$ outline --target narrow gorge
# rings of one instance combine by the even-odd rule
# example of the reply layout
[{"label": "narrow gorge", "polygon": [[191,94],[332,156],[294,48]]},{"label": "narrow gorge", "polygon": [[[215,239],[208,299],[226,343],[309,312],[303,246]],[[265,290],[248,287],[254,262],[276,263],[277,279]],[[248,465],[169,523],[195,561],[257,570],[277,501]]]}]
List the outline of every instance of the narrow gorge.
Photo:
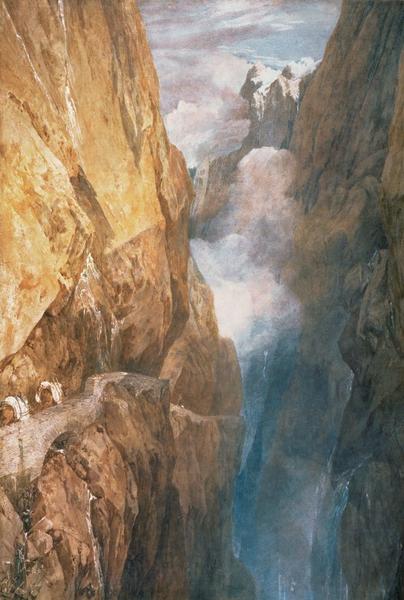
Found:
[{"label": "narrow gorge", "polygon": [[196,174],[197,197],[191,220],[195,256],[221,302],[223,280],[237,299],[245,321],[234,335],[243,370],[247,442],[236,491],[236,539],[239,555],[255,576],[260,599],[377,599],[402,597],[402,451],[401,431],[404,366],[402,353],[400,249],[402,245],[401,206],[403,199],[403,125],[402,66],[404,10],[403,2],[355,2],[343,1],[340,18],[319,66],[306,59],[286,67],[280,74],[258,64],[250,69],[240,95],[248,101],[250,128],[239,149],[204,163]]},{"label": "narrow gorge", "polygon": [[404,312],[404,3],[400,0],[177,0],[77,0],[0,0],[1,321],[0,341],[0,599],[55,600],[404,600]]}]

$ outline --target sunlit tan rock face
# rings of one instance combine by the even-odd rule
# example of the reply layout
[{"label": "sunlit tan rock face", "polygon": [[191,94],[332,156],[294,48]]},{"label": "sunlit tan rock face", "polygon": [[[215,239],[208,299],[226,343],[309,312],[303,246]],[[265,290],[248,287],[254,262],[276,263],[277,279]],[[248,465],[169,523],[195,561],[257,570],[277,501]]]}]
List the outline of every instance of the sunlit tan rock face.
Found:
[{"label": "sunlit tan rock face", "polygon": [[[160,114],[158,82],[136,4],[130,0],[81,2],[74,0],[35,3],[4,0],[0,5],[0,161],[1,196],[0,211],[0,397],[11,396],[3,421],[27,399],[30,414],[0,429],[1,483],[12,501],[0,496],[0,570],[6,596],[45,599],[108,598],[169,600],[242,598],[234,586],[237,578],[247,581],[246,600],[255,596],[247,575],[238,569],[231,548],[231,499],[243,429],[239,414],[241,400],[239,367],[232,343],[219,337],[211,293],[189,258],[188,215],[193,191],[182,154],[168,142]],[[193,468],[203,475],[199,488],[187,499]],[[194,537],[203,522],[211,524],[198,545]],[[199,593],[199,580],[213,581],[209,592]],[[143,373],[152,377],[104,373],[117,370]],[[170,418],[170,401],[179,406]],[[85,385],[88,375],[101,374]],[[226,565],[225,577],[218,572]]]},{"label": "sunlit tan rock face", "polygon": [[157,373],[168,346],[182,330],[188,315],[187,265],[188,261],[187,219],[191,190],[183,158],[168,142],[158,109],[158,85],[140,17],[131,2],[85,4],[61,1],[50,5],[40,3],[34,11],[29,3],[2,2],[1,9],[2,46],[1,59],[1,174],[2,180],[1,311],[4,316],[0,330],[1,388],[4,393],[24,393],[32,397],[33,387],[40,379],[58,377],[66,391],[77,389],[88,373],[121,363]]},{"label": "sunlit tan rock face", "polygon": [[[68,292],[82,265],[75,265],[73,261],[83,255],[83,244],[90,244],[96,232],[112,248],[129,240],[137,233],[158,223],[160,210],[156,191],[150,188],[152,160],[131,158],[130,139],[126,139],[110,70],[120,71],[123,79],[121,93],[133,98],[142,91],[140,72],[132,82],[127,72],[101,59],[103,53],[113,54],[113,42],[109,28],[109,20],[100,3],[87,8],[87,15],[73,4],[55,3],[52,8],[44,5],[33,11],[28,5],[3,2],[1,19],[4,47],[2,54],[2,175],[5,179],[2,184],[8,194],[3,221],[10,224],[3,237],[9,239],[9,256],[5,247],[6,283],[13,286],[3,300],[9,302],[8,312],[19,325],[18,332],[4,331],[1,345],[3,358],[20,349],[36,323],[64,286]],[[136,23],[133,18],[129,20],[126,43],[143,43],[135,31]],[[140,123],[140,115],[133,115],[131,121],[139,136],[147,127]],[[117,10],[116,17],[124,18],[125,10],[122,4],[122,10]],[[149,122],[152,102],[149,98],[147,107]],[[134,218],[136,210],[142,213],[142,219]],[[120,181],[112,182],[119,169]]]}]

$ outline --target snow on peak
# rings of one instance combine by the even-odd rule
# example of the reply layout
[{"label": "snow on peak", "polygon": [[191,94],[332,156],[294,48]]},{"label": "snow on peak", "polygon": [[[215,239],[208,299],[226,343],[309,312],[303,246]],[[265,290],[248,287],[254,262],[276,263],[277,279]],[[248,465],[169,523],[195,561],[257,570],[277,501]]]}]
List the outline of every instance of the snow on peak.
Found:
[{"label": "snow on peak", "polygon": [[249,71],[247,77],[256,87],[260,89],[261,93],[267,90],[268,88],[275,80],[280,75],[280,71],[267,67],[263,63],[257,62]]},{"label": "snow on peak", "polygon": [[253,102],[256,108],[258,115],[262,116],[265,104],[266,97],[271,86],[277,80],[282,88],[284,96],[291,95],[296,102],[298,100],[300,83],[301,79],[315,70],[319,62],[310,57],[304,57],[297,61],[286,62],[282,71],[273,69],[259,62],[253,65],[248,72],[246,83],[253,84]]},{"label": "snow on peak", "polygon": [[306,76],[314,71],[320,62],[321,61],[316,61],[310,57],[304,57],[297,61],[292,61],[287,64],[283,72],[287,71],[290,77],[294,79],[300,79]]}]

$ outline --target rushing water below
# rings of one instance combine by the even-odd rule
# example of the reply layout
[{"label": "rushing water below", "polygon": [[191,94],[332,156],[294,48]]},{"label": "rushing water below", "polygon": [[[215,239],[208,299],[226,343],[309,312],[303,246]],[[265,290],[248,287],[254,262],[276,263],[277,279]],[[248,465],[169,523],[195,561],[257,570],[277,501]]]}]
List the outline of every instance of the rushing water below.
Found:
[{"label": "rushing water below", "polygon": [[[241,183],[234,196],[234,205],[229,218],[222,221],[222,237],[215,242],[198,239],[192,241],[192,251],[200,269],[213,291],[221,333],[235,340],[242,371],[247,430],[242,466],[235,497],[235,551],[251,570],[256,578],[260,600],[312,600],[310,559],[316,518],[323,509],[324,498],[329,498],[328,529],[322,534],[328,547],[324,570],[335,581],[336,522],[340,518],[346,496],[347,484],[341,484],[334,497],[327,478],[327,455],[320,466],[310,459],[280,465],[278,478],[262,501],[274,506],[273,519],[260,524],[252,507],[259,492],[261,472],[280,427],[278,420],[285,390],[297,359],[296,350],[300,333],[300,307],[298,301],[277,279],[277,264],[289,247],[295,205],[287,195],[288,181],[288,160],[283,151],[264,148],[252,152],[243,162]],[[280,72],[286,64],[310,57],[319,61],[338,16],[339,2],[306,0],[181,0],[165,2],[158,0],[141,0],[141,5],[161,84],[162,108],[170,138],[183,152],[191,169],[206,158],[231,151],[238,146],[248,130],[245,107],[239,96],[239,91],[250,65],[258,61]],[[282,514],[283,498],[296,495],[296,512],[290,515],[291,531],[280,530],[276,515]],[[248,199],[250,213],[247,226],[237,234],[232,228]],[[268,553],[270,568],[263,568],[257,557]],[[251,259],[265,248],[265,263]],[[264,234],[257,234],[263,219],[267,226]],[[339,591],[335,598],[345,600],[345,592]]]}]

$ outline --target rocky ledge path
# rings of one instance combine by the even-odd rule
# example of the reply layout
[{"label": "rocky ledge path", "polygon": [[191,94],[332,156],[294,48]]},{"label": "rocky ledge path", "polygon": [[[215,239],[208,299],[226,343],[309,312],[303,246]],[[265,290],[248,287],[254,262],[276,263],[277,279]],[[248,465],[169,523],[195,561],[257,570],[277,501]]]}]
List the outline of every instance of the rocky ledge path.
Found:
[{"label": "rocky ledge path", "polygon": [[46,453],[58,438],[68,438],[70,434],[79,434],[88,426],[96,421],[102,413],[103,407],[103,397],[105,388],[109,383],[122,384],[125,380],[131,382],[131,387],[135,394],[146,394],[156,402],[163,401],[164,392],[168,393],[168,382],[141,375],[118,372],[92,376],[87,381],[83,392],[71,397],[59,405],[50,407],[40,412],[33,414],[28,418],[0,429],[0,483],[13,493],[18,482],[28,483],[40,474]]}]

